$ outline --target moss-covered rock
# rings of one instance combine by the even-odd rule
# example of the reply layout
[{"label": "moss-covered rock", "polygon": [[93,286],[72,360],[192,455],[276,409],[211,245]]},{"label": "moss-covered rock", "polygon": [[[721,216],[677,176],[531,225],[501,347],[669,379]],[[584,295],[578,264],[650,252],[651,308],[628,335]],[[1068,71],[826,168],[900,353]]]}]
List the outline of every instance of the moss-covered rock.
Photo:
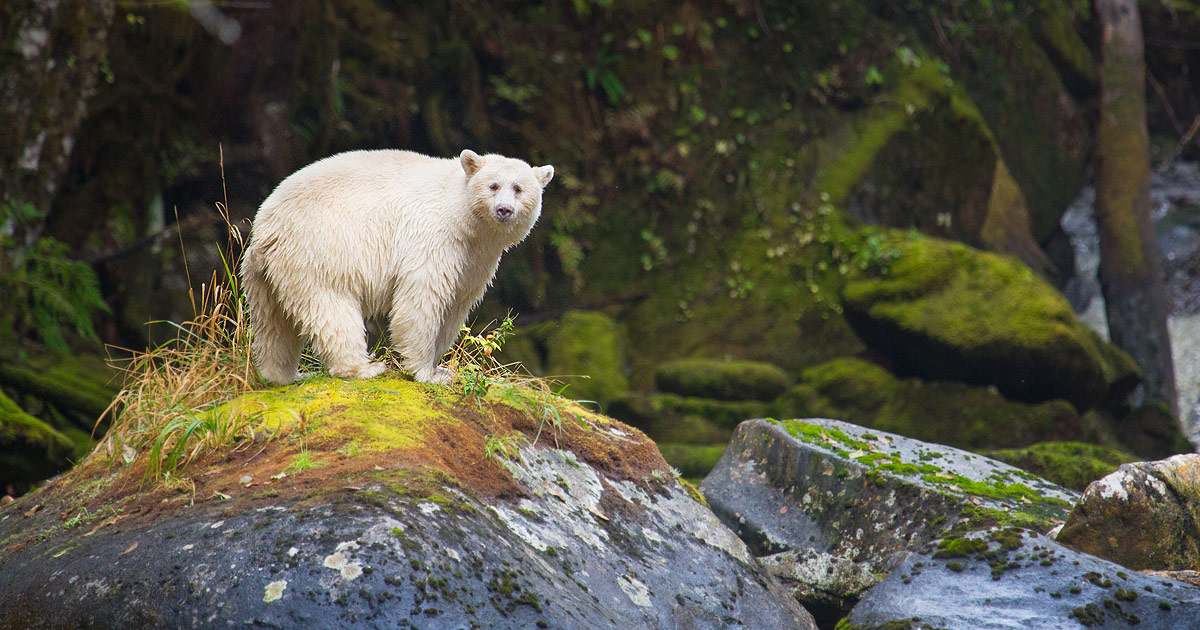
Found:
[{"label": "moss-covered rock", "polygon": [[715,512],[744,539],[766,569],[782,579],[818,618],[844,614],[865,592],[891,572],[911,552],[936,539],[1001,525],[1025,527],[1046,531],[1065,516],[1076,494],[1009,466],[967,452],[833,420],[754,420],[739,425],[731,445],[700,487]]},{"label": "moss-covered rock", "polygon": [[1076,318],[1065,298],[1025,266],[1013,260],[946,241],[924,238],[896,238],[893,242],[900,255],[886,275],[867,272],[850,279],[842,290],[847,319],[871,348],[892,360],[899,374],[993,386],[1011,398],[1034,403],[1062,397],[1084,411],[1111,397],[1122,397],[1137,382],[1131,361],[1113,360],[1120,352],[1109,348]]},{"label": "moss-covered rock", "polygon": [[887,98],[851,123],[855,133],[838,134],[840,156],[819,173],[816,184],[836,204],[845,199],[852,214],[871,223],[900,228],[916,228],[922,232],[1015,256],[1042,274],[1051,275],[1051,264],[1034,239],[1023,191],[1011,175],[985,119],[967,92],[940,70],[936,59],[919,57],[911,62],[916,66],[901,73],[899,84]]},{"label": "moss-covered rock", "polygon": [[70,459],[75,456],[75,445],[70,438],[43,421],[28,414],[0,391],[0,492],[5,492],[8,487],[20,492],[27,488],[29,484],[47,477],[69,465]]},{"label": "moss-covered rock", "polygon": [[[191,627],[200,618],[221,626],[252,618],[274,627],[356,627],[365,619],[386,626],[480,627],[499,623],[510,627],[661,628],[680,618],[708,620],[700,625],[816,629],[809,615],[755,565],[744,544],[704,506],[693,488],[677,481],[651,441],[638,431],[564,400],[553,401],[566,423],[539,431],[544,416],[521,395],[496,384],[485,397],[467,398],[444,387],[416,383],[392,375],[353,381],[319,377],[287,387],[249,393],[219,406],[194,410],[201,433],[248,422],[260,439],[230,442],[223,439],[168,477],[144,477],[147,452],[130,462],[121,449],[103,449],[73,470],[0,512],[0,630],[51,627]],[[659,554],[676,562],[644,563]],[[46,583],[61,579],[61,590],[47,590]]]},{"label": "moss-covered rock", "polygon": [[1069,403],[1059,400],[1028,404],[1008,400],[991,388],[969,386],[959,383],[898,378],[877,364],[854,358],[841,358],[806,370],[797,384],[776,401],[775,414],[780,417],[830,417],[919,439],[974,450],[989,448],[1016,447],[1043,440],[1071,439],[1080,437],[1081,427],[1078,415]]},{"label": "moss-covered rock", "polygon": [[1191,453],[1173,456],[1164,460],[1123,464],[1114,472],[1089,485],[1069,514],[1057,540],[1073,549],[1112,561],[1135,570],[1169,570],[1194,569],[1200,565],[1200,454]]},{"label": "moss-covered rock", "polygon": [[739,423],[747,419],[764,417],[771,414],[773,407],[771,403],[753,400],[741,401],[730,401],[691,397],[686,397],[668,393],[657,393],[653,394],[632,394],[613,402],[608,409],[610,415],[636,426],[643,426],[658,420],[690,415],[701,417],[721,427],[732,429]]},{"label": "moss-covered rock", "polygon": [[699,479],[707,475],[716,464],[724,452],[726,447],[724,444],[716,445],[704,445],[677,443],[659,443],[659,449],[666,461],[679,472],[682,477],[689,479]]},{"label": "moss-covered rock", "polygon": [[1068,441],[1064,442],[1040,442],[1022,448],[985,451],[983,454],[1040,476],[1062,486],[1081,491],[1091,482],[1113,472],[1122,464],[1136,461],[1139,459],[1114,447]]},{"label": "moss-covered rock", "polygon": [[781,369],[768,363],[752,361],[724,361],[704,359],[681,359],[660,364],[655,375],[656,384],[660,390],[687,396],[731,401],[758,400],[771,400],[783,392],[791,382],[791,378]]},{"label": "moss-covered rock", "polygon": [[99,421],[111,404],[116,392],[111,383],[116,373],[100,356],[86,354],[77,356],[31,353],[0,358],[0,491],[10,486],[22,493],[32,484],[69,467],[72,462],[81,460],[92,448],[94,438],[103,434],[108,425]]},{"label": "moss-covered rock", "polygon": [[577,311],[564,314],[557,322],[550,325],[545,337],[545,351],[544,370],[546,374],[562,381],[570,387],[564,393],[572,398],[606,403],[628,393],[629,385],[625,372],[624,340],[619,326],[609,317],[601,313]]}]

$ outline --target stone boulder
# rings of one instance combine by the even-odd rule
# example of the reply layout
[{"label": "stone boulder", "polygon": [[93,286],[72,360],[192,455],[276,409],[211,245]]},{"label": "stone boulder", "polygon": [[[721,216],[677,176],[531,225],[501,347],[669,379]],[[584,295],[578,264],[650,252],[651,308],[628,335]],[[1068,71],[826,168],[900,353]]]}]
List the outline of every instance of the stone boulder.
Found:
[{"label": "stone boulder", "polygon": [[926,443],[833,420],[750,420],[740,425],[721,460],[700,486],[714,511],[746,542],[768,571],[779,577],[818,619],[835,620],[847,611],[866,591],[894,569],[908,553],[952,530],[971,530],[999,526],[1020,526],[1045,532],[1063,521],[1077,495],[1011,466],[953,448]]},{"label": "stone boulder", "polygon": [[1180,570],[1197,568],[1200,564],[1200,454],[1185,454],[1159,461],[1124,464],[1115,472],[1090,484],[1070,514],[1057,540],[1077,550],[1107,559],[1133,569]]},{"label": "stone boulder", "polygon": [[[254,392],[207,412],[215,420],[261,421],[276,432],[273,439],[212,451],[164,478],[144,476],[148,455],[114,443],[55,481],[0,510],[0,629],[55,627],[206,627],[637,628],[815,627],[808,613],[756,564],[744,544],[704,506],[700,497],[672,475],[652,442],[638,431],[566,401],[537,398],[498,384],[485,397],[464,397],[448,389],[387,377],[349,382],[320,376],[286,388]],[[561,426],[543,425],[546,404],[562,417]]]},{"label": "stone boulder", "polygon": [[769,363],[754,361],[725,361],[706,359],[683,359],[661,363],[656,370],[655,381],[659,390],[679,395],[727,401],[772,400],[784,391],[791,384],[791,378],[780,368]]},{"label": "stone boulder", "polygon": [[899,254],[886,273],[867,272],[849,280],[841,291],[847,320],[872,350],[888,358],[897,374],[995,387],[1008,398],[1033,403],[1064,398],[1081,411],[1126,396],[1140,379],[1135,363],[1127,355],[1106,343],[1077,319],[1065,298],[1026,266],[1014,260],[934,238],[897,238],[891,243]]},{"label": "stone boulder", "polygon": [[1082,492],[1090,483],[1113,472],[1122,464],[1137,461],[1135,457],[1114,447],[1070,441],[1064,442],[1039,442],[1024,447],[987,451],[982,454],[1035,474],[1064,487]]},{"label": "stone boulder", "polygon": [[1142,575],[1106,561],[1073,551],[1042,535],[1011,527],[938,541],[909,556],[891,575],[867,594],[837,630],[878,630],[897,628],[937,628],[947,630],[1059,630],[1067,628],[1150,628],[1157,630],[1193,630],[1200,615],[1200,589],[1171,579]]},{"label": "stone boulder", "polygon": [[803,370],[799,383],[777,400],[776,417],[835,417],[856,424],[900,434],[912,438],[969,449],[1010,448],[1047,440],[1078,439],[1081,435],[1081,421],[1075,409],[1063,399],[1031,404],[1008,400],[993,388],[972,386],[950,381],[925,381],[914,378],[900,379],[876,363],[851,357],[843,357]]}]

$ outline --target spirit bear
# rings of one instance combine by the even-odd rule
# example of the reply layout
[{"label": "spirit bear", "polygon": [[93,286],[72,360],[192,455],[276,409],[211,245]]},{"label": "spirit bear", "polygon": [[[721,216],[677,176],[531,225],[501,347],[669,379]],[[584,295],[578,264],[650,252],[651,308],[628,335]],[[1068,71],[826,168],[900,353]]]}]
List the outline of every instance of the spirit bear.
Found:
[{"label": "spirit bear", "polygon": [[457,338],[471,308],[478,303],[494,277],[502,253],[525,238],[541,214],[543,188],[553,179],[553,166],[532,167],[522,160],[464,150],[458,159],[438,159],[405,150],[351,151],[319,160],[286,178],[264,202],[256,215],[240,273],[251,313],[252,353],[261,376],[270,383],[285,384],[301,378],[297,365],[307,340],[335,377],[368,378],[383,373],[385,365],[371,361],[367,350],[364,317],[388,315],[391,344],[402,355],[404,367],[420,382],[448,383],[453,375],[438,363]]}]

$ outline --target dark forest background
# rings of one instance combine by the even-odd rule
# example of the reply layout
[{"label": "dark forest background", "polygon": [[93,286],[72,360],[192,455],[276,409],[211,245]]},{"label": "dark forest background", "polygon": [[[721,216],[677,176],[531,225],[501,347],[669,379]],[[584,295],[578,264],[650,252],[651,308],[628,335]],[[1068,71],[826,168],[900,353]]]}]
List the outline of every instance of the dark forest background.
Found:
[{"label": "dark forest background", "polygon": [[[979,450],[1079,439],[1148,458],[1191,448],[1180,435],[1173,383],[1152,363],[1170,352],[1145,337],[1168,316],[1161,303],[1118,330],[1109,293],[1113,347],[1077,322],[1061,292],[1075,274],[1072,247],[1059,219],[1086,184],[1138,190],[1152,167],[1200,159],[1200,6],[1186,0],[1142,1],[1136,33],[1144,38],[1144,58],[1119,67],[1103,3],[970,0],[725,0],[674,2],[388,2],[380,0],[74,1],[7,0],[0,8],[0,461],[11,494],[85,454],[120,379],[104,360],[169,338],[171,326],[195,313],[190,291],[236,258],[218,203],[244,234],[258,205],[282,178],[318,158],[349,149],[400,148],[446,157],[468,148],[556,166],[541,221],[527,241],[509,254],[476,319],[482,323],[515,311],[524,331],[509,351],[536,372],[593,375],[572,390],[647,428],[677,465],[701,470],[730,434],[719,419],[760,412],[837,417]],[[753,360],[773,364],[787,376],[787,394],[722,408],[663,394],[662,365],[683,358]],[[1108,251],[1135,251],[1116,268],[1140,268],[1148,242],[1116,222]],[[1113,113],[1104,92],[1119,84],[1144,108]],[[1162,287],[1157,266],[1126,284]]]}]

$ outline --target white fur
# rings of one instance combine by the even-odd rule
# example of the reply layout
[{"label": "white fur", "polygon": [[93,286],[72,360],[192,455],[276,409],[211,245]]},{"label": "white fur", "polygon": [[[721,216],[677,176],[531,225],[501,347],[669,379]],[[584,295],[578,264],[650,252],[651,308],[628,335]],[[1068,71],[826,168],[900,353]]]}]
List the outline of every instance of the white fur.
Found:
[{"label": "white fur", "polygon": [[458,159],[433,158],[405,150],[343,152],[311,164],[286,178],[259,207],[240,272],[251,312],[253,358],[263,378],[272,383],[289,383],[301,377],[297,370],[301,352],[307,339],[334,377],[369,378],[384,372],[384,364],[369,361],[363,317],[388,315],[390,340],[418,381],[446,383],[452,375],[437,364],[456,339],[470,309],[479,302],[493,278],[503,252],[526,237],[541,213],[542,188],[553,178],[553,166],[533,167],[519,160],[464,151]]}]

